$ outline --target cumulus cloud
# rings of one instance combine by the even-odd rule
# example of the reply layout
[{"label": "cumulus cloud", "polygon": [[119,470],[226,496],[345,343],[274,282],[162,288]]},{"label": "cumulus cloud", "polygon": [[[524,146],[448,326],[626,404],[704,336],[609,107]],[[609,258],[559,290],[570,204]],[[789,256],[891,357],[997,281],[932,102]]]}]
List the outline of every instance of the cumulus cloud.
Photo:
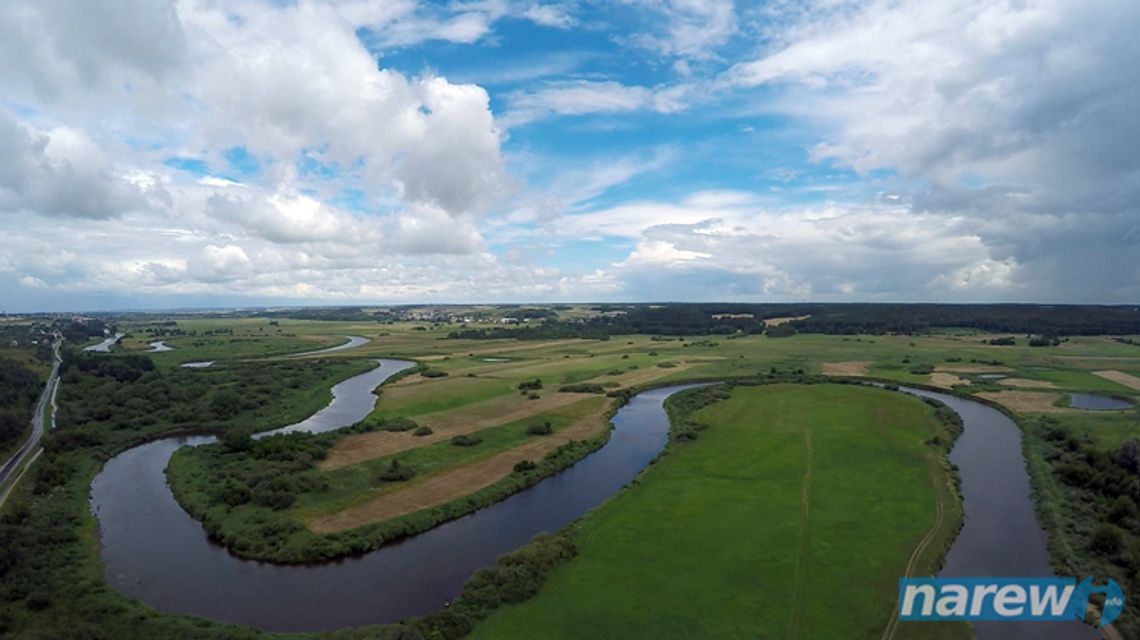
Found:
[{"label": "cumulus cloud", "polygon": [[137,180],[112,164],[95,142],[82,131],[61,126],[47,131],[34,130],[0,111],[0,146],[7,156],[0,164],[0,212],[31,212],[49,216],[74,216],[92,218],[112,218],[128,210],[148,208],[150,195],[162,198],[157,186],[143,178]]},{"label": "cumulus cloud", "polygon": [[148,86],[160,84],[183,67],[185,60],[185,40],[173,3],[156,0],[107,0],[79,5],[67,2],[0,2],[0,74],[9,90],[50,102],[87,101],[93,89],[112,92],[122,97],[138,100],[138,92]]}]

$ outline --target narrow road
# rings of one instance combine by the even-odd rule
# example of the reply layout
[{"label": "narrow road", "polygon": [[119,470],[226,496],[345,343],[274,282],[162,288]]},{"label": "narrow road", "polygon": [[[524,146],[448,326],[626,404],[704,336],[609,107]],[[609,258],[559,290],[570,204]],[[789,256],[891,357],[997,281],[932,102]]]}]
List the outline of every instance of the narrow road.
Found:
[{"label": "narrow road", "polygon": [[[0,507],[4,504],[11,490],[18,480],[20,472],[26,461],[33,459],[39,450],[39,445],[49,418],[54,423],[54,399],[59,380],[59,370],[61,362],[60,349],[62,341],[57,339],[54,349],[55,355],[53,366],[32,418],[32,432],[24,443],[0,468],[0,498]],[[10,477],[16,479],[8,483]]]}]

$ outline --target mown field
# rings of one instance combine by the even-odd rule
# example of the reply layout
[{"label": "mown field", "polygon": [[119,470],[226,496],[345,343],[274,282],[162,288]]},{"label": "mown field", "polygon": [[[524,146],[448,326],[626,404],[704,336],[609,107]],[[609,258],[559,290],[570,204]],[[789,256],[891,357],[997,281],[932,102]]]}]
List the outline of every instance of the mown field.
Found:
[{"label": "mown field", "polygon": [[[492,615],[472,638],[520,638],[541,628],[544,638],[879,638],[893,611],[898,577],[906,571],[908,556],[933,527],[936,538],[915,568],[925,573],[960,516],[946,468],[937,464],[938,450],[925,443],[942,429],[925,403],[888,392],[841,385],[773,385],[735,388],[730,399],[697,412],[695,419],[710,426],[695,442],[674,449],[661,464],[646,472],[635,489],[621,494],[583,520],[578,534],[579,556],[554,572],[535,599]],[[963,626],[937,630],[927,627],[924,637],[968,637]]]}]

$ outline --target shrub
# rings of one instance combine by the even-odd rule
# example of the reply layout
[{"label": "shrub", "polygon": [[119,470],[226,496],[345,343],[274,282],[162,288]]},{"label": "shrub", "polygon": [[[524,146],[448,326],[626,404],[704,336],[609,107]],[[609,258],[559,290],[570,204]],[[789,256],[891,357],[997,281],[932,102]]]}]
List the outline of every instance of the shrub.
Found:
[{"label": "shrub", "polygon": [[419,426],[413,431],[413,435],[418,436],[426,436],[432,434],[433,430],[427,426]]},{"label": "shrub", "polygon": [[926,375],[932,373],[934,369],[932,365],[926,364],[920,364],[914,366],[909,369],[910,373],[920,375]]},{"label": "shrub", "polygon": [[1098,553],[1109,556],[1118,554],[1123,546],[1123,537],[1119,529],[1110,525],[1102,525],[1092,535],[1089,545],[1092,550]]},{"label": "shrub", "polygon": [[283,510],[289,508],[295,500],[295,495],[287,491],[257,488],[252,494],[253,502],[258,505],[268,507],[274,510]]},{"label": "shrub", "polygon": [[408,418],[396,418],[394,419],[386,420],[381,423],[380,428],[385,431],[400,432],[416,429],[419,425],[414,421]]},{"label": "shrub", "polygon": [[526,394],[527,399],[532,400],[536,400],[540,398],[541,396],[537,393],[532,391]]},{"label": "shrub", "polygon": [[236,452],[245,452],[251,450],[254,445],[250,430],[237,428],[238,429],[232,429],[223,434],[221,438],[222,444],[231,451]]},{"label": "shrub", "polygon": [[400,464],[397,459],[393,459],[389,465],[377,475],[378,479],[385,482],[401,482],[409,480],[417,474],[411,466]]},{"label": "shrub", "polygon": [[438,369],[426,369],[420,373],[421,376],[427,378],[436,378],[447,377],[449,374],[445,371]]},{"label": "shrub", "polygon": [[550,421],[546,421],[545,423],[539,424],[532,424],[527,427],[527,435],[550,435],[553,431]]},{"label": "shrub", "polygon": [[519,462],[514,465],[514,472],[520,473],[524,473],[528,471],[534,470],[538,466],[532,461],[528,460],[524,460]]},{"label": "shrub", "polygon": [[537,379],[526,381],[520,382],[517,387],[518,390],[523,391],[534,390],[538,390],[543,388],[543,384],[540,378],[535,378]]},{"label": "shrub", "polygon": [[450,441],[452,445],[466,447],[474,446],[479,444],[483,441],[480,437],[472,435],[458,435],[453,437]]},{"label": "shrub", "polygon": [[1119,524],[1123,524],[1137,516],[1137,509],[1135,504],[1129,496],[1125,495],[1120,495],[1113,504],[1108,514],[1108,518],[1113,522]]}]

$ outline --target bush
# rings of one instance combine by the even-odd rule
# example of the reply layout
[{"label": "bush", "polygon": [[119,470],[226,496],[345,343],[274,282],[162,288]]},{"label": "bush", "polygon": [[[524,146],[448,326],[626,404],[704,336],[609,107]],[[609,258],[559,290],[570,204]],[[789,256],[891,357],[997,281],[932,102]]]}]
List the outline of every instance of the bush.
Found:
[{"label": "bush", "polygon": [[914,366],[909,369],[910,373],[918,375],[926,375],[932,373],[934,369],[932,365],[926,364],[920,364]]},{"label": "bush", "polygon": [[521,391],[538,390],[544,388],[541,379],[537,378],[536,379],[527,381],[520,382],[516,388]]},{"label": "bush", "polygon": [[483,441],[480,437],[472,435],[458,435],[453,437],[450,441],[452,445],[466,447],[475,446],[481,443]]},{"label": "bush", "polygon": [[426,436],[432,434],[433,430],[427,426],[419,426],[413,431],[413,435],[418,436]]},{"label": "bush", "polygon": [[236,452],[245,452],[251,450],[254,442],[251,435],[251,432],[247,429],[236,428],[226,432],[221,436],[221,441],[224,446],[231,451]]},{"label": "bush", "polygon": [[519,462],[514,465],[514,472],[520,473],[524,473],[532,470],[537,468],[537,465],[532,461],[528,460],[524,460]]},{"label": "bush", "polygon": [[526,394],[527,399],[532,400],[538,400],[541,396],[537,393],[533,391],[530,392]]},{"label": "bush", "polygon": [[1119,529],[1110,525],[1102,525],[1092,535],[1089,545],[1092,550],[1098,553],[1108,556],[1113,556],[1119,553],[1123,545],[1123,537]]},{"label": "bush", "polygon": [[445,371],[438,369],[426,369],[420,373],[421,376],[427,378],[438,378],[447,377],[449,374]]},{"label": "bush", "polygon": [[545,423],[539,424],[532,424],[527,427],[527,435],[550,435],[553,431],[550,421],[546,421]]},{"label": "bush", "polygon": [[417,429],[419,425],[414,421],[408,418],[396,418],[394,419],[386,420],[381,423],[380,428],[385,431],[400,432]]},{"label": "bush", "polygon": [[1120,495],[1113,504],[1108,514],[1109,520],[1117,524],[1124,524],[1128,521],[1137,517],[1137,509],[1135,504],[1129,496],[1125,495]]},{"label": "bush", "polygon": [[409,480],[417,474],[411,466],[400,464],[397,459],[393,459],[388,467],[387,467],[377,475],[378,480],[386,482],[401,482]]}]

